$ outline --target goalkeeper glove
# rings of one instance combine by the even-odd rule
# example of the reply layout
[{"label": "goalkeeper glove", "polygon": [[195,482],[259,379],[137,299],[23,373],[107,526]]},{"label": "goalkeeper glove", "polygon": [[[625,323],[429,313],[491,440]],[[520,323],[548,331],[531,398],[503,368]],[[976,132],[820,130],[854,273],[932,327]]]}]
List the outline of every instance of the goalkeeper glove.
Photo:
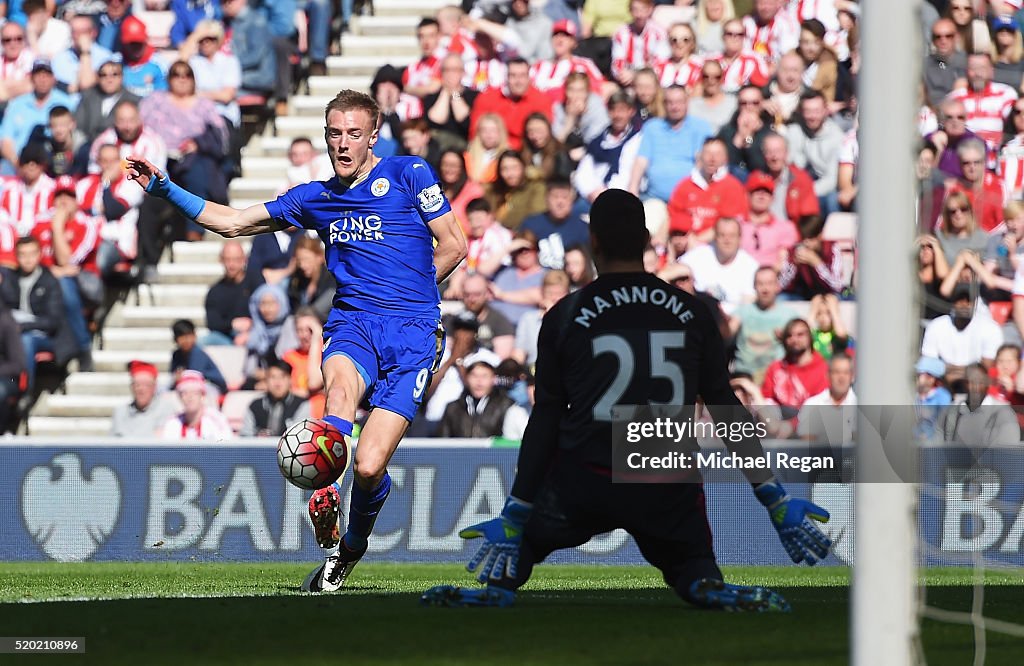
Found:
[{"label": "goalkeeper glove", "polygon": [[524,528],[532,509],[532,505],[510,496],[507,501],[499,517],[470,526],[460,531],[459,536],[465,539],[483,537],[484,541],[476,553],[468,563],[466,569],[472,572],[479,568],[477,579],[482,583],[494,580],[516,577],[520,545]]},{"label": "goalkeeper glove", "polygon": [[773,524],[785,549],[794,563],[805,561],[811,566],[826,556],[831,545],[831,541],[810,519],[826,523],[829,519],[829,513],[821,507],[806,500],[791,497],[777,480],[772,479],[755,487],[754,492],[760,502],[767,508]]}]

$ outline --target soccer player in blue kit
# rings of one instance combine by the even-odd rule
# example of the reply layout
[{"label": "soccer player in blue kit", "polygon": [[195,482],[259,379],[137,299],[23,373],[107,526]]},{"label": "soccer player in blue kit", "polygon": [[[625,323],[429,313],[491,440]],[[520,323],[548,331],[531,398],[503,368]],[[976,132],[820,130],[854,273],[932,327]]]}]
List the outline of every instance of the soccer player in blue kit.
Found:
[{"label": "soccer player in blue kit", "polygon": [[444,280],[466,255],[466,242],[432,168],[419,157],[374,157],[372,150],[378,138],[379,108],[371,96],[345,89],[326,106],[325,138],[336,176],[330,180],[297,185],[272,201],[240,210],[203,200],[176,185],[146,159],[127,157],[128,178],[135,180],[151,195],[166,199],[188,218],[223,236],[234,237],[272,232],[291,226],[316,231],[326,247],[326,264],[338,283],[334,305],[324,329],[323,371],[326,390],[326,421],[351,437],[357,406],[365,395],[372,409],[361,432],[355,458],[348,528],[342,537],[338,525],[340,498],[337,485],[316,491],[310,501],[310,513],[318,543],[327,550],[326,560],[307,576],[302,589],[313,592],[338,590],[366,551],[367,540],[392,484],[386,468],[423,398],[443,347],[437,284]]}]

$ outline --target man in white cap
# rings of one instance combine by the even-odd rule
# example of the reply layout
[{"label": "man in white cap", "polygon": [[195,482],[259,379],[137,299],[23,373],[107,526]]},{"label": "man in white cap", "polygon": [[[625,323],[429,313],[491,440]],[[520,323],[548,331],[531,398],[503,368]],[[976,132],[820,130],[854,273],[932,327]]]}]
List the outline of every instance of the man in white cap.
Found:
[{"label": "man in white cap", "polygon": [[219,441],[233,437],[233,433],[227,419],[220,411],[206,403],[206,384],[202,373],[194,370],[186,370],[181,373],[176,385],[176,390],[184,410],[165,422],[160,435],[164,440],[194,441]]}]

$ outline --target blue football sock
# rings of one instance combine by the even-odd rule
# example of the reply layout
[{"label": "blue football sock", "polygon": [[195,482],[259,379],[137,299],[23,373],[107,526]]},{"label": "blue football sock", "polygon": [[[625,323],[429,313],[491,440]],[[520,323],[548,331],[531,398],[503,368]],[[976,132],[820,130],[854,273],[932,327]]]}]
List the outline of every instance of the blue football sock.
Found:
[{"label": "blue football sock", "polygon": [[334,415],[325,415],[322,420],[335,427],[344,435],[350,437],[353,432],[353,423]]},{"label": "blue football sock", "polygon": [[343,540],[345,545],[349,550],[358,551],[366,547],[368,537],[372,531],[374,523],[389,494],[391,487],[391,476],[386,472],[378,485],[371,491],[363,490],[356,481],[352,483],[351,497],[348,526]]}]

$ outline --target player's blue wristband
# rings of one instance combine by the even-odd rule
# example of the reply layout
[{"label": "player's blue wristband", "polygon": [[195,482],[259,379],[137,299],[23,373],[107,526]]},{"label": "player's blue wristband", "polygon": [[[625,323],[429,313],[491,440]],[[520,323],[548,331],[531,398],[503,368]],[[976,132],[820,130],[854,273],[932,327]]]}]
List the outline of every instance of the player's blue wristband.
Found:
[{"label": "player's blue wristband", "polygon": [[502,510],[501,515],[504,519],[520,528],[524,526],[529,519],[533,506],[532,504],[523,501],[510,495],[507,500]]},{"label": "player's blue wristband", "polygon": [[167,200],[187,217],[192,220],[196,220],[203,211],[206,204],[205,200],[187,191],[171,181],[166,174],[159,178],[152,177],[146,188],[147,193]]}]

